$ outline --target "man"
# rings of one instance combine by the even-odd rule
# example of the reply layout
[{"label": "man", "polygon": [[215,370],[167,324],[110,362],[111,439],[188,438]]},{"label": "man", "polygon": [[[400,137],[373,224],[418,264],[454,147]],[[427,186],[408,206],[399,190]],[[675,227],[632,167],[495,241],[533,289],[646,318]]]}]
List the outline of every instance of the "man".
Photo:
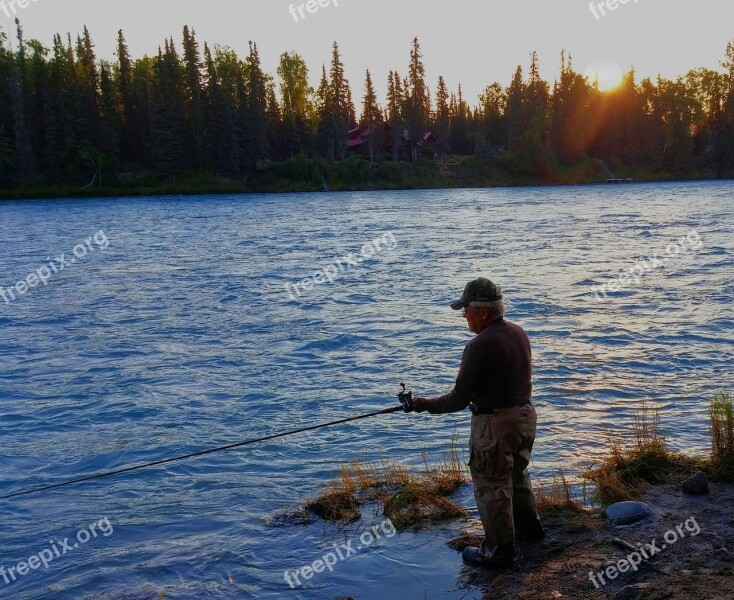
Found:
[{"label": "man", "polygon": [[450,306],[455,310],[463,309],[470,330],[477,335],[466,346],[454,389],[446,395],[431,399],[422,397],[415,397],[416,411],[440,414],[460,411],[469,406],[472,411],[469,466],[475,489],[475,497],[486,537],[479,548],[469,547],[461,554],[464,562],[473,566],[508,568],[515,562],[515,533],[536,539],[543,539],[545,532],[538,514],[527,469],[536,433],[536,412],[531,403],[531,350],[528,336],[521,327],[504,319],[503,295],[499,286],[484,277],[468,283],[461,298]]}]

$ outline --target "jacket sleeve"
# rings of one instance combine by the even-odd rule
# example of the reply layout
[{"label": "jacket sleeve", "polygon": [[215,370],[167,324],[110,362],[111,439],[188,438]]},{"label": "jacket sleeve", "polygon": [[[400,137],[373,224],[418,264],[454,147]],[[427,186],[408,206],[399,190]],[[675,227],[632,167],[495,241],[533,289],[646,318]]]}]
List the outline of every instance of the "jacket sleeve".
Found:
[{"label": "jacket sleeve", "polygon": [[481,373],[481,365],[476,347],[470,343],[464,350],[463,357],[454,388],[449,393],[431,400],[427,410],[432,414],[442,414],[456,412],[463,410],[479,395],[479,380]]}]

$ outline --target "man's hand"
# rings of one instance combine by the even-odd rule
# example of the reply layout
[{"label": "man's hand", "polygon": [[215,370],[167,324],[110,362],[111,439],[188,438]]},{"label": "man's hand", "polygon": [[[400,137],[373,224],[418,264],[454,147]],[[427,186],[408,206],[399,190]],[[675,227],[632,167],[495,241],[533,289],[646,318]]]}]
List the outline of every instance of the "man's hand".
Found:
[{"label": "man's hand", "polygon": [[414,397],[413,400],[415,407],[415,412],[419,412],[418,413],[427,411],[430,404],[430,399],[423,397]]}]

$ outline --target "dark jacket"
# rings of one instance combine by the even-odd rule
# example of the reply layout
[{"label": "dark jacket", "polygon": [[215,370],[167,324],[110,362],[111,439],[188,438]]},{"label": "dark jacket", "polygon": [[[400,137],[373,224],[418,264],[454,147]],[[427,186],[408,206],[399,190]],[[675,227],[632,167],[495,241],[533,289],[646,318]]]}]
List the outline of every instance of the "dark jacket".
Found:
[{"label": "dark jacket", "polygon": [[454,388],[450,393],[432,400],[427,412],[435,414],[455,412],[465,409],[471,402],[482,409],[503,408],[526,404],[531,399],[531,348],[527,333],[519,326],[506,320],[499,320],[491,324],[474,338],[466,346]]}]

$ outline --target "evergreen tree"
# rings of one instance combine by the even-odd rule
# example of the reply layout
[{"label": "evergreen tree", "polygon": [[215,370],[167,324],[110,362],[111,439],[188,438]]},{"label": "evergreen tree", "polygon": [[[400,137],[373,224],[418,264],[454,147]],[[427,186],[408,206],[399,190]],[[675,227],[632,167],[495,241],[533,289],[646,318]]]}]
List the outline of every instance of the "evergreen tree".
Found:
[{"label": "evergreen tree", "polygon": [[410,58],[409,72],[405,88],[406,98],[406,120],[412,160],[417,160],[419,149],[426,131],[430,112],[430,106],[425,78],[425,70],[422,60],[418,38],[416,37],[413,41]]},{"label": "evergreen tree", "polygon": [[242,150],[243,128],[239,107],[239,100],[244,94],[244,71],[242,63],[231,50],[217,47],[213,58],[209,47],[205,44],[205,62],[207,77],[207,122],[209,126],[211,160],[210,164],[215,172],[227,177],[239,177],[242,173],[243,165]]},{"label": "evergreen tree", "polygon": [[106,62],[102,62],[100,68],[100,98],[101,120],[101,142],[99,148],[105,156],[105,165],[109,163],[115,164],[120,154],[120,141],[121,137],[119,116],[117,111],[118,101],[118,95],[115,89],[111,66]]},{"label": "evergreen tree", "polygon": [[556,155],[564,165],[573,165],[580,161],[586,153],[588,143],[587,139],[589,107],[591,91],[584,77],[577,73],[573,69],[571,56],[566,60],[565,50],[561,52],[561,67],[560,78],[555,84],[551,102],[551,145]]},{"label": "evergreen tree", "polygon": [[19,183],[23,184],[32,182],[36,177],[35,155],[32,144],[30,131],[27,125],[26,114],[27,110],[26,103],[26,59],[23,32],[18,19],[16,17],[15,22],[17,29],[18,48],[15,63],[10,70],[11,105],[14,118],[15,153],[17,158]]},{"label": "evergreen tree", "polygon": [[311,148],[310,105],[310,97],[313,91],[308,82],[308,69],[302,57],[294,53],[283,53],[280,58],[280,63],[277,70],[280,80],[281,104],[286,152],[291,157],[306,153]]},{"label": "evergreen tree", "polygon": [[267,117],[266,121],[268,141],[270,151],[269,158],[275,160],[282,160],[288,157],[285,141],[285,132],[280,107],[278,103],[274,81],[268,75],[267,80],[267,107],[266,111]]},{"label": "evergreen tree", "polygon": [[157,88],[156,75],[156,66],[157,58],[145,56],[133,62],[131,86],[132,121],[129,130],[134,143],[132,159],[146,168],[155,168],[153,164],[153,145],[154,145],[152,128],[154,124],[153,110],[156,105],[154,101],[155,96],[154,92]]},{"label": "evergreen tree", "polygon": [[48,66],[46,58],[49,52],[38,40],[30,40],[26,42],[26,47],[30,54],[26,68],[26,115],[31,141],[40,169],[45,169],[48,157],[45,145],[46,139],[46,107],[48,100]]},{"label": "evergreen tree", "polygon": [[540,78],[537,52],[532,52],[529,80],[525,89],[524,120],[523,150],[530,172],[545,174],[548,168],[550,123],[549,118],[549,85]]},{"label": "evergreen tree", "polygon": [[120,142],[121,158],[126,161],[132,160],[137,139],[141,136],[135,133],[134,111],[132,93],[132,62],[124,36],[123,31],[119,29],[117,44],[118,72],[117,81],[121,111],[122,130]]},{"label": "evergreen tree", "polygon": [[332,136],[332,131],[334,130],[333,117],[330,111],[331,102],[330,95],[331,94],[330,85],[326,72],[325,65],[322,65],[322,75],[319,87],[316,94],[316,102],[318,121],[316,136],[316,147],[319,154],[334,160],[334,148]]},{"label": "evergreen tree", "polygon": [[151,98],[151,147],[154,169],[165,173],[176,174],[184,172],[186,165],[186,143],[185,97],[183,73],[174,42],[170,39],[165,41],[165,50],[160,50],[155,65],[155,73]]},{"label": "evergreen tree", "polygon": [[75,77],[73,83],[74,119],[73,123],[76,143],[83,148],[89,148],[99,146],[101,135],[100,129],[99,106],[99,77],[93,43],[86,25],[83,30],[83,36],[78,36],[76,46],[76,60],[74,64]]},{"label": "evergreen tree", "polygon": [[468,136],[470,115],[468,106],[464,99],[461,85],[459,85],[458,92],[453,100],[450,118],[450,140],[451,146],[455,153],[467,155],[473,151]]},{"label": "evergreen tree", "polygon": [[507,105],[506,110],[507,132],[507,146],[508,150],[514,153],[519,152],[522,148],[522,140],[525,129],[525,114],[524,107],[525,87],[523,81],[523,74],[522,67],[518,66],[514,75],[511,83],[507,91]]},{"label": "evergreen tree", "polygon": [[183,83],[184,105],[184,113],[188,126],[184,137],[186,142],[186,162],[190,169],[201,165],[201,158],[207,146],[207,124],[205,118],[203,85],[202,78],[202,62],[199,47],[193,30],[189,31],[188,25],[183,27],[183,60],[184,76]]},{"label": "evergreen tree", "polygon": [[348,81],[345,76],[344,67],[338,45],[335,41],[332,48],[332,57],[327,98],[328,110],[330,117],[330,129],[329,133],[331,140],[331,158],[344,157],[346,150],[346,133],[353,125],[355,112]]},{"label": "evergreen tree", "polygon": [[365,93],[362,105],[363,105],[362,114],[360,120],[360,124],[368,126],[372,126],[380,124],[383,119],[381,110],[378,104],[377,97],[369,70],[366,70]]},{"label": "evergreen tree", "polygon": [[376,147],[382,146],[384,142],[383,117],[382,112],[378,104],[370,72],[367,69],[365,83],[365,92],[362,105],[363,106],[362,113],[360,120],[360,125],[369,128],[369,142],[370,160],[373,161]]},{"label": "evergreen tree", "polygon": [[245,165],[249,170],[254,168],[270,157],[270,149],[268,139],[267,112],[268,105],[267,98],[267,78],[262,70],[257,45],[253,42],[249,43],[250,51],[246,63],[247,82],[245,94],[244,117],[244,153]]},{"label": "evergreen tree", "polygon": [[449,128],[450,120],[449,97],[449,92],[443,76],[439,76],[436,94],[436,109],[433,118],[433,129],[438,141],[438,149],[440,154],[445,154],[451,151],[451,147],[449,141]]},{"label": "evergreen tree", "polygon": [[[653,170],[661,169],[663,165],[665,142],[663,114],[663,108],[661,104],[658,89],[650,78],[646,78],[638,85],[638,96],[640,105],[642,109],[642,115],[639,133],[639,152],[640,160]],[[605,112],[603,108],[603,100],[597,99],[602,97],[602,93],[596,92],[592,98],[592,105],[589,112],[595,115],[596,122],[607,123],[610,117]],[[608,154],[602,158],[609,158]]]},{"label": "evergreen tree", "polygon": [[404,115],[404,107],[405,101],[401,79],[398,73],[394,71],[390,71],[388,78],[388,91],[387,120],[391,137],[390,142],[392,159],[397,161],[401,153],[406,138],[405,131],[406,125]]}]

